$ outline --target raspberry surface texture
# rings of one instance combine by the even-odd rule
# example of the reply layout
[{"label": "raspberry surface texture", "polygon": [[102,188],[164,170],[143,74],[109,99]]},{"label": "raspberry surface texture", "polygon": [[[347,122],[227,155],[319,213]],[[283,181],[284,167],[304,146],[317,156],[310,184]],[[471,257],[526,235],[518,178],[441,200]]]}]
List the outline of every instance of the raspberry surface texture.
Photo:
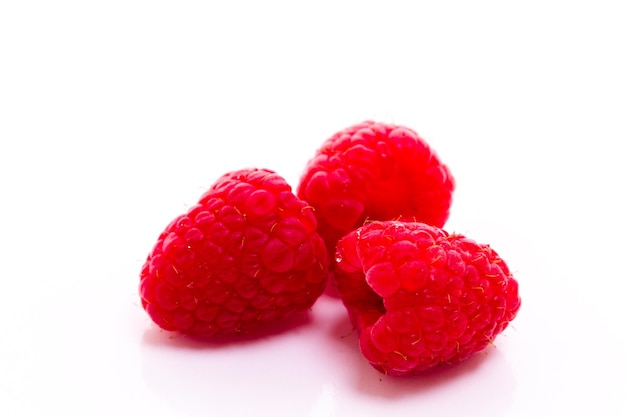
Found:
[{"label": "raspberry surface texture", "polygon": [[374,368],[386,374],[398,376],[416,374],[439,365],[459,362],[484,349],[500,334],[517,315],[521,302],[518,292],[518,283],[501,257],[491,248],[460,235],[448,233],[442,229],[419,222],[373,221],[348,234],[338,242],[336,255],[337,267],[333,279],[352,322],[359,334],[359,343],[362,354]]},{"label": "raspberry surface texture", "polygon": [[442,163],[430,146],[414,131],[404,126],[366,121],[336,133],[324,142],[307,164],[297,187],[297,195],[315,207],[319,225],[319,232],[326,241],[328,249],[333,253],[338,239],[363,224],[365,220],[391,220],[416,221],[442,227],[448,218],[455,184],[448,167]]},{"label": "raspberry surface texture", "polygon": [[328,258],[324,242],[317,232],[317,223],[312,207],[296,197],[285,180],[273,171],[262,169],[245,169],[228,173],[218,179],[193,207],[173,220],[159,236],[140,273],[140,292],[142,305],[152,320],[163,329],[202,337],[247,332],[264,323],[270,322],[310,308],[326,287]]}]

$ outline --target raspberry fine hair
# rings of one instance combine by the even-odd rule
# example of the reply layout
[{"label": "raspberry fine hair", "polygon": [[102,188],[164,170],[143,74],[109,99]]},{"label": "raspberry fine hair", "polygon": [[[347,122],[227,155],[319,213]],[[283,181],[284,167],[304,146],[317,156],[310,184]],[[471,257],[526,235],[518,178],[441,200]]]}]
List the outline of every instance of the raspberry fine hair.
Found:
[{"label": "raspberry fine hair", "polygon": [[163,329],[201,337],[249,332],[262,325],[310,308],[325,288],[327,279],[328,255],[323,241],[317,232],[317,221],[310,206],[296,197],[285,180],[273,171],[264,169],[245,169],[228,173],[219,178],[188,212],[177,217],[162,232],[146,260],[140,274],[140,293],[142,306],[154,322]]},{"label": "raspberry fine hair", "polygon": [[365,220],[391,220],[416,221],[443,227],[449,215],[455,183],[449,168],[443,164],[428,143],[409,127],[371,121],[366,121],[339,131],[323,142],[313,157],[308,162],[301,176],[297,189],[297,195],[315,208],[319,224],[319,232],[326,241],[328,249],[332,252],[338,239],[363,224]]},{"label": "raspberry fine hair", "polygon": [[368,223],[343,237],[337,244],[337,266],[334,276],[334,282],[354,326],[359,331],[359,346],[364,357],[374,368],[386,374],[398,376],[416,374],[443,364],[459,362],[484,349],[503,331],[516,316],[521,304],[517,282],[504,261],[490,246],[478,243],[461,235],[448,233],[442,229],[421,223],[411,222],[386,221]]}]

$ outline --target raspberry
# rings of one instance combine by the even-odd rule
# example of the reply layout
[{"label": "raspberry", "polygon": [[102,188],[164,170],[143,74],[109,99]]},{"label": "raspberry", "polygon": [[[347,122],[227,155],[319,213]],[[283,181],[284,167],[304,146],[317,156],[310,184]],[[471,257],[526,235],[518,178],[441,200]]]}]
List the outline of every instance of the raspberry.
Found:
[{"label": "raspberry", "polygon": [[175,218],[161,234],[143,266],[140,276],[140,291],[142,306],[154,322],[163,329],[203,337],[221,334],[246,332],[256,328],[262,323],[273,321],[310,308],[326,287],[328,258],[324,242],[317,232],[317,222],[312,208],[295,196],[287,182],[273,171],[261,169],[246,169],[225,174],[212,186],[188,212]]},{"label": "raspberry", "polygon": [[352,322],[358,331],[361,352],[374,368],[388,375],[406,375],[415,374],[440,365],[458,362],[483,349],[515,318],[521,304],[518,294],[518,284],[499,255],[487,245],[477,243],[461,235],[451,234],[436,227],[417,222],[375,221],[366,224],[342,238],[337,245],[337,268],[334,275],[334,281]]},{"label": "raspberry", "polygon": [[350,231],[362,225],[365,220],[398,220],[417,221],[443,227],[449,215],[454,184],[451,173],[429,146],[415,131],[403,126],[366,121],[338,132],[324,142],[307,165],[301,177],[296,194],[315,208],[319,226],[319,232],[326,242],[329,251],[334,252],[336,241]]}]

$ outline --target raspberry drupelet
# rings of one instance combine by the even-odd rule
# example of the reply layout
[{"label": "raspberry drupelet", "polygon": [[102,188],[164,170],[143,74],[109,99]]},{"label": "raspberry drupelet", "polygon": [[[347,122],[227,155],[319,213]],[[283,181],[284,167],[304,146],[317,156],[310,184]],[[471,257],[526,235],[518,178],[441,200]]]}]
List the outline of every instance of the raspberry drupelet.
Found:
[{"label": "raspberry drupelet", "polygon": [[218,179],[193,207],[173,220],[160,235],[141,270],[140,279],[140,293],[142,305],[152,320],[163,329],[196,336],[208,337],[221,334],[249,332],[264,323],[274,321],[311,307],[326,287],[328,256],[323,240],[317,232],[317,222],[311,206],[296,197],[284,179],[274,172],[266,169],[244,169],[228,173]]},{"label": "raspberry drupelet", "polygon": [[404,126],[368,121],[347,128],[336,133],[326,140],[308,162],[301,176],[296,194],[315,208],[319,224],[319,233],[324,239],[330,252],[334,252],[336,242],[344,235],[362,225],[365,220],[395,220],[424,222],[442,228],[448,218],[455,183],[448,167],[442,163],[431,147],[413,130]]},{"label": "raspberry drupelet", "polygon": [[368,223],[343,237],[337,244],[337,266],[334,276],[334,281],[352,322],[359,333],[359,343],[362,354],[377,370],[390,375],[406,375],[415,374],[437,366],[461,361],[489,345],[508,325],[516,316],[521,304],[517,283],[503,259],[490,247],[457,234],[450,234],[439,228],[416,222],[385,221]]}]

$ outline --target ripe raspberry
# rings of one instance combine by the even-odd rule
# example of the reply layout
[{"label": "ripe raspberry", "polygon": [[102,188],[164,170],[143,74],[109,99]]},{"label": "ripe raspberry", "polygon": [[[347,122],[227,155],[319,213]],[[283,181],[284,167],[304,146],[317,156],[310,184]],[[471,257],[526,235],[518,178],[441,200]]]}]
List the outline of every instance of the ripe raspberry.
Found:
[{"label": "ripe raspberry", "polygon": [[140,289],[142,305],[154,322],[163,329],[204,337],[227,333],[237,333],[252,330],[261,323],[272,321],[311,307],[326,286],[328,258],[323,241],[316,231],[317,224],[312,208],[296,197],[284,179],[272,171],[260,169],[247,169],[229,173],[221,177],[188,212],[175,218],[161,234],[141,270]]},{"label": "ripe raspberry", "polygon": [[487,245],[479,244],[461,235],[450,235],[443,230],[423,223],[389,221],[368,223],[342,238],[337,245],[337,267],[334,278],[337,288],[353,324],[359,332],[360,349],[365,358],[378,370],[390,375],[403,375],[414,374],[444,363],[458,362],[483,349],[515,318],[521,304],[518,294],[518,285],[504,261]]},{"label": "ripe raspberry", "polygon": [[454,185],[453,176],[425,141],[416,132],[406,127],[367,121],[338,132],[324,142],[313,158],[308,163],[301,177],[296,194],[315,208],[319,226],[319,232],[326,242],[329,251],[334,252],[336,241],[350,231],[362,225],[365,220],[395,220],[418,221],[442,227],[448,219]]}]

